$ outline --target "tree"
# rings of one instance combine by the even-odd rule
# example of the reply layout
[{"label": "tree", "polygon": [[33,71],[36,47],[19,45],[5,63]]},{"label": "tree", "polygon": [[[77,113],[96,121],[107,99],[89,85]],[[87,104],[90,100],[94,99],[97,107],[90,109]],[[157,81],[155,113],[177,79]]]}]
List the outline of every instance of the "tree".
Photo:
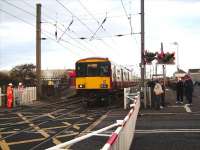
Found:
[{"label": "tree", "polygon": [[26,86],[32,86],[36,85],[36,73],[35,69],[36,71],[36,66],[32,64],[22,64],[24,65],[19,65],[14,67],[10,72],[10,76],[13,81],[14,84],[18,84],[16,83],[21,82]]},{"label": "tree", "polygon": [[0,86],[5,85],[6,85],[10,82],[10,78],[8,74],[3,72],[0,72]]}]

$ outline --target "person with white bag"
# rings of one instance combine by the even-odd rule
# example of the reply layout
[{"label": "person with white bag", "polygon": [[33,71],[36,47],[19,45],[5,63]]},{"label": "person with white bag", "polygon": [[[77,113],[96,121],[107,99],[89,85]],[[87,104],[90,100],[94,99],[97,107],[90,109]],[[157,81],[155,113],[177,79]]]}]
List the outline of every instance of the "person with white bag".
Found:
[{"label": "person with white bag", "polygon": [[155,101],[155,107],[157,110],[162,109],[163,109],[163,106],[160,105],[161,101],[161,96],[163,92],[164,92],[160,83],[159,84],[159,80],[156,80],[156,83],[154,87]]}]

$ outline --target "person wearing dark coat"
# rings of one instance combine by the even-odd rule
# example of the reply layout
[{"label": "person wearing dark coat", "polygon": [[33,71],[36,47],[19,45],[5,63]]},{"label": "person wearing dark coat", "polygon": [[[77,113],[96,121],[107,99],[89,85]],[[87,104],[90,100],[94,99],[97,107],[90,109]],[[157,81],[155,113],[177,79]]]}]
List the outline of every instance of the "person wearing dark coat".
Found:
[{"label": "person wearing dark coat", "polygon": [[185,90],[185,94],[186,98],[187,99],[190,106],[192,105],[192,101],[193,87],[193,82],[190,76],[188,75],[186,75],[185,78],[184,86]]},{"label": "person wearing dark coat", "polygon": [[183,82],[181,78],[178,78],[178,80],[176,84],[176,94],[177,96],[176,103],[180,103],[183,104],[183,96],[184,86]]}]

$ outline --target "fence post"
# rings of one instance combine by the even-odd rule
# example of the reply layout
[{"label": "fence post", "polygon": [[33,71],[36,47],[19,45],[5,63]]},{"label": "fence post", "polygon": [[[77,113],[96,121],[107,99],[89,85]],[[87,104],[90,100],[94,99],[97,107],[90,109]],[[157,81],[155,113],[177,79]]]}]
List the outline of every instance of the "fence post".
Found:
[{"label": "fence post", "polygon": [[124,109],[128,108],[127,107],[127,99],[126,101],[127,97],[127,91],[126,93],[127,89],[128,88],[124,88]]},{"label": "fence post", "polygon": [[0,89],[0,105],[1,107],[2,105],[2,98],[1,97],[2,97],[1,93],[2,95],[1,88]]},{"label": "fence post", "polygon": [[152,106],[150,105],[152,105],[151,92],[151,87],[148,87],[148,91],[149,99],[149,103],[150,109]]},{"label": "fence post", "polygon": [[144,88],[144,107],[146,110],[147,104],[147,92],[146,94],[147,91],[145,86]]}]

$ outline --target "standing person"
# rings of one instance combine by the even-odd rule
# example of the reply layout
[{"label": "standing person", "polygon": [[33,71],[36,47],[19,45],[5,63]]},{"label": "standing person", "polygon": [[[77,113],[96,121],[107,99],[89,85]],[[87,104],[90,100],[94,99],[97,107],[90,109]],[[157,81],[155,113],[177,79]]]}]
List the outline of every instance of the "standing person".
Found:
[{"label": "standing person", "polygon": [[7,89],[7,108],[12,108],[13,104],[13,92],[12,83],[9,83]]},{"label": "standing person", "polygon": [[183,104],[183,94],[184,86],[183,82],[181,78],[178,78],[178,80],[176,84],[176,96],[177,94],[176,104],[180,103]]},{"label": "standing person", "polygon": [[193,87],[193,83],[191,77],[189,75],[185,75],[185,80],[184,84],[185,92],[186,99],[188,100],[188,104],[191,106],[192,105],[192,101]]},{"label": "standing person", "polygon": [[18,105],[20,105],[20,102],[22,102],[22,95],[24,91],[24,87],[22,83],[20,82],[19,81],[18,88],[18,101],[15,103]]},{"label": "standing person", "polygon": [[162,87],[158,80],[156,80],[156,83],[154,87],[155,101],[155,105],[156,109],[160,109],[164,108],[159,106],[161,106],[160,103],[161,99],[161,95],[163,92]]},{"label": "standing person", "polygon": [[161,85],[163,92],[161,95],[161,104],[160,108],[162,109],[165,105],[165,89],[164,80],[163,80],[159,83],[161,83]]}]

